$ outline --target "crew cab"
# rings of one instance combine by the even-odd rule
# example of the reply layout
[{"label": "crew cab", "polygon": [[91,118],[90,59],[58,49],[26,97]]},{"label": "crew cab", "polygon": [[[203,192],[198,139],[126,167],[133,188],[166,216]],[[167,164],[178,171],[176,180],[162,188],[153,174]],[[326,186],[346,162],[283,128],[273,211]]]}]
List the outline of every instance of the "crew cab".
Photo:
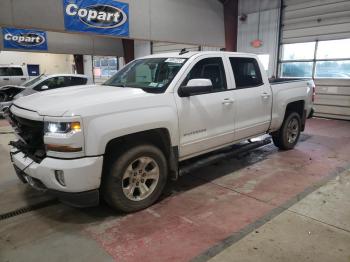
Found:
[{"label": "crew cab", "polygon": [[37,92],[47,91],[49,90],[71,86],[91,84],[92,82],[90,78],[84,75],[76,74],[58,74],[48,75],[42,74],[25,82],[20,85],[6,85],[0,88],[0,115],[2,115],[8,108],[12,103],[12,101],[21,97],[33,94]]},{"label": "crew cab", "polygon": [[263,68],[256,55],[226,52],[184,52],[152,55],[132,61],[102,85],[73,87],[68,89],[48,91],[17,99],[10,108],[8,118],[18,136],[18,141],[11,142],[11,157],[16,171],[21,180],[36,188],[56,195],[64,202],[78,206],[89,206],[98,205],[100,199],[104,199],[111,207],[126,212],[132,212],[148,207],[160,197],[168,178],[176,179],[179,171],[179,162],[265,134],[271,134],[274,144],[282,150],[293,149],[305,127],[305,121],[312,113],[313,100],[315,87],[312,80],[280,80],[270,83]]},{"label": "crew cab", "polygon": [[4,86],[5,85],[19,85],[24,82],[28,80],[29,80],[29,76],[28,71],[26,66],[16,65],[0,65],[0,87]]}]

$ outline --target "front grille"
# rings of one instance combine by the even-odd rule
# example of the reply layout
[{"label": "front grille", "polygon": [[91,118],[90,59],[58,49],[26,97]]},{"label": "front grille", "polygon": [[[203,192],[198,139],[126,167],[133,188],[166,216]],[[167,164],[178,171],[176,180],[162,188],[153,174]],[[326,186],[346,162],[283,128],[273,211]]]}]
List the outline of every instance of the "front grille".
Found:
[{"label": "front grille", "polygon": [[9,144],[18,149],[22,152],[27,156],[31,158],[37,162],[41,162],[44,157],[46,156],[45,147],[43,139],[44,135],[44,122],[27,119],[17,116],[9,112],[10,123],[19,137],[20,138],[17,142],[12,142]]}]

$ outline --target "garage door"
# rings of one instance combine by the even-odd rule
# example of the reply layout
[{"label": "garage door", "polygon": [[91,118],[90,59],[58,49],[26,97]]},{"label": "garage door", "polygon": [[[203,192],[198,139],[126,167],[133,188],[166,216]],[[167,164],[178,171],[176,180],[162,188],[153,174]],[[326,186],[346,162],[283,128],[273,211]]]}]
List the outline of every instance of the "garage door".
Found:
[{"label": "garage door", "polygon": [[279,67],[279,73],[281,77],[314,77],[316,84],[316,92],[317,96],[315,102],[316,116],[341,119],[350,119],[350,7],[350,0],[313,0],[309,1],[299,0],[285,0],[282,15],[282,20],[281,51]]}]

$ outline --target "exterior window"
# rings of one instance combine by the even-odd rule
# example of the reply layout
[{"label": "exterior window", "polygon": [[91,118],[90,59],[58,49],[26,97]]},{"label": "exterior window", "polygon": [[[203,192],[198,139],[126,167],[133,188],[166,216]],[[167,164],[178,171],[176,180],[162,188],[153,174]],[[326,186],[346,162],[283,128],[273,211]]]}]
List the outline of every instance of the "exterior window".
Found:
[{"label": "exterior window", "polygon": [[346,60],[348,61],[322,61],[316,62],[315,77],[318,78],[350,78],[350,60]]},{"label": "exterior window", "polygon": [[345,39],[343,40],[322,41],[321,40],[318,44],[317,55],[317,59],[350,59],[350,48],[349,50],[350,43],[350,39]]},{"label": "exterior window", "polygon": [[183,85],[187,85],[188,81],[192,79],[204,78],[205,79],[210,79],[212,83],[213,87],[213,91],[222,91],[227,89],[227,86],[224,66],[223,63],[222,58],[216,57],[218,58],[206,58],[201,60],[192,68],[190,72],[187,76],[183,83]]},{"label": "exterior window", "polygon": [[350,79],[350,49],[348,48],[350,44],[350,39],[344,39],[342,40],[336,40],[313,42],[309,43],[287,44],[283,45],[282,60],[280,63],[280,76],[287,78],[297,78],[302,77],[311,78],[341,78]]},{"label": "exterior window", "polygon": [[286,44],[284,44],[282,50],[282,60],[286,61],[287,60],[304,60],[313,59],[314,57],[314,53],[316,42],[309,42],[307,43]]},{"label": "exterior window", "polygon": [[230,58],[230,64],[231,64],[235,79],[236,87],[237,89],[242,88],[254,87],[259,86],[263,84],[261,73],[259,67],[259,66],[256,60],[252,58]]},{"label": "exterior window", "polygon": [[118,65],[118,59],[115,57],[107,57],[95,56],[94,55],[93,60],[94,69],[93,69],[95,81],[98,83],[102,83],[108,79],[116,73],[117,73]]},{"label": "exterior window", "polygon": [[300,78],[310,78],[312,77],[313,63],[311,62],[292,62],[288,63],[282,63],[281,68],[281,77],[286,78],[291,78],[295,77]]}]

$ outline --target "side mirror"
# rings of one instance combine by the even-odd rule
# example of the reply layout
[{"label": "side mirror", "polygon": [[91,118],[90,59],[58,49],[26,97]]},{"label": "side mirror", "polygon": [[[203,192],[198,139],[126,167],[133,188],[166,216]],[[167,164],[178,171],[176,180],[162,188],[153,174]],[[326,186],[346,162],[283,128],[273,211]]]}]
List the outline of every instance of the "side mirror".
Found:
[{"label": "side mirror", "polygon": [[207,93],[212,91],[212,83],[210,79],[190,79],[186,86],[181,86],[179,89],[179,96],[182,97],[187,97],[191,96],[196,95]]},{"label": "side mirror", "polygon": [[45,85],[41,87],[41,90],[46,90],[50,88],[46,85]]}]

